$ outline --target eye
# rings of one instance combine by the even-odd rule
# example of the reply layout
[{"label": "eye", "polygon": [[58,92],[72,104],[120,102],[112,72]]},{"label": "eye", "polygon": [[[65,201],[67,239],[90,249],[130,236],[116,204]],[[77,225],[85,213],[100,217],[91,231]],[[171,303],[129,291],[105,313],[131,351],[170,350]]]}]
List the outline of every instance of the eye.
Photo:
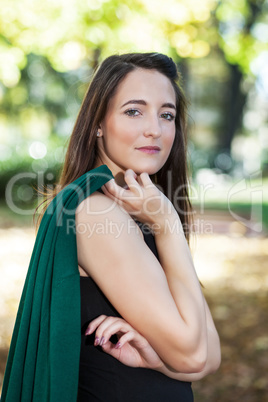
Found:
[{"label": "eye", "polygon": [[162,116],[165,120],[172,121],[176,118],[175,117],[172,113],[168,112],[161,114],[161,118]]},{"label": "eye", "polygon": [[124,113],[129,116],[132,117],[133,117],[137,116],[140,112],[136,109],[129,109],[124,112]]}]

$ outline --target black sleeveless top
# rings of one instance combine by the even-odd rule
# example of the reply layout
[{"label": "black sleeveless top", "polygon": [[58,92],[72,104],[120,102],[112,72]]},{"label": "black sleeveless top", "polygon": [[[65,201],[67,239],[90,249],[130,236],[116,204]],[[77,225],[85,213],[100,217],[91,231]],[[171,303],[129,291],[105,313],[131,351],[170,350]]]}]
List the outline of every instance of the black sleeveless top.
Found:
[{"label": "black sleeveless top", "polygon": [[[84,336],[88,323],[103,313],[108,316],[114,316],[121,317],[92,279],[88,277],[81,277],[80,281],[81,291],[81,324],[82,322],[81,341],[80,370],[79,377],[78,402],[171,402],[193,402],[193,395],[190,382],[183,382],[169,378],[163,374],[151,369],[129,367],[123,364],[116,359],[102,351],[100,346],[93,346],[95,334]],[[153,235],[149,231],[147,226],[137,221],[136,221],[144,235],[144,239],[147,245],[158,259],[158,255]],[[118,339],[114,339],[115,344]]]}]

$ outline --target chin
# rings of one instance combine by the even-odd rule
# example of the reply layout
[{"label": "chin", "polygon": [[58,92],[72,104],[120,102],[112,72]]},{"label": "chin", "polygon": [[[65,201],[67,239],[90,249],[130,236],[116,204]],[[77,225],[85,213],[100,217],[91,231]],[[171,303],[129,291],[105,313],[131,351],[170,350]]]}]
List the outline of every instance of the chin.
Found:
[{"label": "chin", "polygon": [[156,173],[161,169],[163,165],[155,164],[149,163],[151,164],[147,164],[137,165],[137,164],[132,167],[130,167],[135,173],[139,175],[142,173],[147,173],[150,175],[152,175]]}]

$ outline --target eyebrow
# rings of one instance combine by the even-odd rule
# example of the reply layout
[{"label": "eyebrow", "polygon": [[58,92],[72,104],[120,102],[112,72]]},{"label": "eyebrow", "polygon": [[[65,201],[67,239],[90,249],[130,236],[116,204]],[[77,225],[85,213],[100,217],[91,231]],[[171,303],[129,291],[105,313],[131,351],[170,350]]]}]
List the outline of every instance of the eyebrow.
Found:
[{"label": "eyebrow", "polygon": [[[122,108],[127,105],[130,104],[134,104],[147,105],[147,102],[143,100],[139,100],[134,99],[130,100],[123,104],[121,107]],[[162,107],[166,107],[171,108],[175,110],[176,110],[176,106],[172,103],[167,102],[167,103],[162,104],[161,108]]]}]

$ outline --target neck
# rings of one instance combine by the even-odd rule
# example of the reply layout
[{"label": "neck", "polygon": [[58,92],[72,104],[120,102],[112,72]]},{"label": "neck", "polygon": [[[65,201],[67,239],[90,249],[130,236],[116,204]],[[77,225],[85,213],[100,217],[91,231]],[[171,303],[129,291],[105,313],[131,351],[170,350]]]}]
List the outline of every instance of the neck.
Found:
[{"label": "neck", "polygon": [[124,179],[124,177],[125,171],[118,166],[113,163],[111,163],[101,159],[102,158],[98,158],[96,164],[95,162],[94,168],[98,167],[105,164],[111,171],[114,177],[115,181],[119,186],[123,187],[127,187],[127,185]]}]

